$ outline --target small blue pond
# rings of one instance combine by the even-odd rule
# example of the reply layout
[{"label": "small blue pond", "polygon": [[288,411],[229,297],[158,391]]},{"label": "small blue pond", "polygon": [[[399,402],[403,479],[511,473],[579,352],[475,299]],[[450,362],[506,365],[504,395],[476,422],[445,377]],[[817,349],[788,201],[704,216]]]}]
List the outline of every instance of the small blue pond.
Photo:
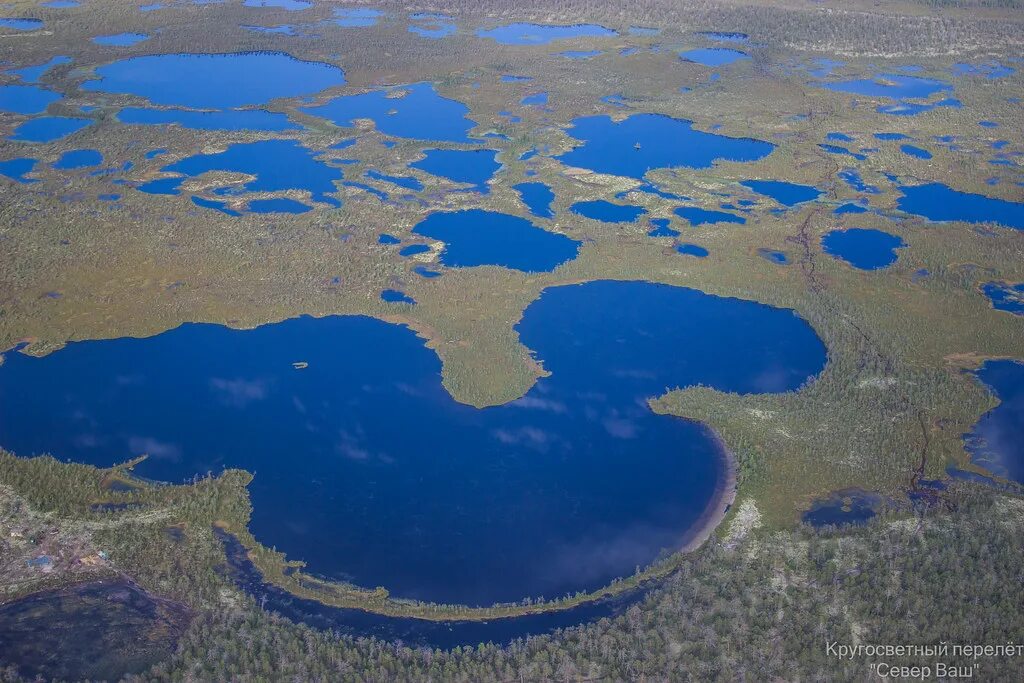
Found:
[{"label": "small blue pond", "polygon": [[383,12],[379,10],[368,8],[354,8],[350,9],[334,9],[335,24],[342,27],[351,28],[371,27],[377,24],[379,18],[383,16]]},{"label": "small blue pond", "polygon": [[596,220],[609,223],[618,223],[633,222],[642,215],[646,213],[646,209],[640,206],[616,204],[605,200],[577,201],[570,206],[570,211],[579,215]]},{"label": "small blue pond", "polygon": [[749,35],[745,33],[735,32],[713,31],[705,31],[698,34],[707,39],[718,42],[741,43],[747,43],[749,40]]},{"label": "small blue pond", "polygon": [[150,37],[146,34],[134,33],[121,33],[112,35],[98,36],[92,39],[95,44],[106,46],[131,46],[144,41]]},{"label": "small blue pond", "polygon": [[341,96],[319,106],[300,108],[304,113],[325,118],[342,127],[352,127],[356,119],[364,118],[371,119],[379,131],[385,134],[405,138],[460,142],[470,142],[468,134],[477,123],[468,118],[469,108],[460,102],[442,97],[437,93],[432,84],[423,82],[388,90],[377,90],[355,95]]},{"label": "small blue pond", "polygon": [[511,186],[516,190],[523,202],[528,208],[531,214],[540,218],[551,218],[555,216],[551,208],[555,195],[549,186],[541,182],[525,182]]},{"label": "small blue pond", "polygon": [[220,54],[167,54],[136,57],[101,66],[96,69],[97,80],[86,81],[81,87],[85,90],[135,95],[160,105],[200,108],[230,108],[262,104],[277,98],[288,98],[312,94],[346,83],[341,68],[323,63],[300,61],[282,52]]},{"label": "small blue pond", "polygon": [[[337,191],[334,182],[342,178],[342,172],[315,159],[313,152],[293,140],[264,140],[256,142],[232,144],[224,152],[191,156],[161,168],[162,172],[182,174],[189,177],[212,171],[230,171],[257,176],[254,180],[245,183],[240,189],[244,192],[273,192],[292,189],[309,190],[314,200],[337,206],[341,203],[330,195]],[[145,192],[164,194],[176,194],[184,178],[167,178],[151,181],[137,188]],[[213,194],[222,195],[238,194],[239,188],[230,186],[213,190]]]},{"label": "small blue pond", "polygon": [[538,92],[524,97],[520,100],[520,104],[528,106],[540,106],[548,104],[548,92]]},{"label": "small blue pond", "polygon": [[791,311],[654,283],[601,281],[547,289],[524,313],[516,332],[549,371],[523,398],[481,410],[454,401],[441,385],[440,361],[410,329],[363,317],[298,318],[245,331],[192,323],[150,338],[76,342],[42,358],[10,352],[0,370],[0,395],[17,399],[0,401],[0,445],[22,456],[40,453],[105,466],[145,452],[151,456],[136,468],[141,476],[178,482],[226,466],[253,470],[251,531],[265,544],[309,563],[310,571],[367,586],[386,586],[394,596],[454,603],[482,604],[596,588],[684,544],[721,505],[725,477],[721,447],[704,425],[651,412],[644,400],[671,386],[707,385],[727,392],[775,392],[795,389],[825,366],[825,348],[809,326]]},{"label": "small blue pond", "polygon": [[298,11],[307,9],[313,6],[313,3],[306,0],[244,0],[244,7],[263,8],[276,8],[283,9],[287,11]]},{"label": "small blue pond", "polygon": [[1024,283],[989,282],[982,285],[982,291],[990,300],[996,310],[1006,311],[1014,314],[1024,316]]},{"label": "small blue pond", "polygon": [[420,191],[424,189],[424,185],[416,178],[411,176],[397,176],[385,174],[371,169],[364,174],[366,178],[390,183],[408,190],[415,191]]},{"label": "small blue pond", "polygon": [[585,142],[556,158],[565,165],[583,168],[602,173],[642,179],[646,172],[655,168],[685,167],[692,168],[709,168],[718,160],[741,161],[756,161],[768,155],[775,148],[771,143],[745,138],[735,138],[693,130],[691,121],[653,114],[636,114],[616,123],[608,116],[594,116],[575,119],[567,134]]},{"label": "small blue pond", "polygon": [[603,53],[601,50],[567,50],[559,53],[559,56],[573,60],[586,60],[591,59]]},{"label": "small blue pond", "polygon": [[616,31],[598,25],[588,24],[566,25],[550,25],[526,23],[514,23],[490,29],[480,29],[476,32],[477,36],[494,40],[499,43],[507,45],[542,45],[555,41],[579,38],[608,37],[618,35]]},{"label": "small blue pond", "polygon": [[26,115],[43,113],[50,104],[63,98],[60,94],[38,86],[28,85],[5,85],[0,87],[0,111]]},{"label": "small blue pond", "polygon": [[704,224],[723,223],[746,224],[746,218],[729,212],[703,209],[698,207],[679,207],[674,210],[675,214],[687,221],[693,226],[699,226]]},{"label": "small blue pond", "polygon": [[647,233],[649,237],[669,237],[673,238],[679,235],[679,231],[672,229],[670,226],[671,221],[667,218],[651,218],[649,221],[653,228]]},{"label": "small blue pond", "polygon": [[786,253],[778,250],[774,250],[765,248],[758,249],[758,255],[778,265],[785,265],[790,263],[790,260]]},{"label": "small blue pond", "polygon": [[384,302],[395,303],[416,304],[415,300],[399,290],[391,289],[386,289],[381,292],[380,297]]},{"label": "small blue pond", "polygon": [[10,70],[10,73],[19,76],[24,83],[35,83],[48,71],[53,67],[69,63],[73,60],[66,56],[55,56],[46,62],[41,64]]},{"label": "small blue pond", "polygon": [[26,178],[25,175],[33,170],[38,161],[30,158],[16,158],[0,161],[0,175],[20,183],[30,183],[37,182],[37,180]]},{"label": "small blue pond", "polygon": [[414,227],[413,233],[446,243],[439,259],[443,265],[454,267],[471,267],[489,265],[501,266],[526,272],[547,272],[576,257],[580,243],[564,235],[547,231],[520,217],[486,210],[471,209],[461,211],[432,213]]},{"label": "small blue pond", "polygon": [[26,31],[40,29],[44,23],[42,20],[33,18],[0,18],[0,28],[9,28],[21,31]]},{"label": "small blue pond", "polygon": [[901,211],[921,216],[929,220],[938,222],[953,221],[961,221],[971,223],[981,223],[992,222],[1020,230],[1024,230],[1024,203],[1014,202],[982,195],[957,191],[941,183],[931,183],[915,186],[900,186],[899,189],[903,194],[896,204]]},{"label": "small blue pond", "polygon": [[274,213],[301,214],[310,211],[312,207],[290,198],[277,198],[257,199],[253,200],[248,203],[248,210],[254,213],[270,214]]},{"label": "small blue pond", "polygon": [[750,59],[749,55],[740,51],[727,48],[700,48],[681,52],[680,57],[684,60],[712,67],[725,66],[741,60]]},{"label": "small blue pond", "polygon": [[497,151],[488,149],[472,150],[429,149],[424,152],[425,158],[409,164],[409,168],[415,168],[437,176],[446,178],[454,182],[474,185],[476,190],[483,193],[488,192],[488,182],[502,165],[496,161]]},{"label": "small blue pond", "polygon": [[911,144],[903,144],[899,148],[903,153],[913,157],[926,160],[931,159],[933,155],[929,151]]},{"label": "small blue pond", "polygon": [[419,12],[409,16],[413,23],[408,27],[409,31],[422,37],[435,40],[443,38],[453,34],[457,31],[457,27],[452,17],[442,14]]},{"label": "small blue pond", "polygon": [[53,168],[60,170],[71,170],[96,166],[102,163],[104,157],[99,151],[90,149],[80,149],[78,150],[71,150],[63,152],[60,158],[53,164]]},{"label": "small blue pond", "polygon": [[845,489],[834,493],[824,498],[814,501],[810,509],[803,514],[802,521],[815,527],[855,525],[863,525],[876,516],[877,511],[883,502],[882,496],[857,489]]},{"label": "small blue pond", "polygon": [[825,252],[861,270],[875,270],[887,267],[896,262],[897,258],[896,250],[905,246],[904,241],[898,236],[875,229],[852,228],[844,230],[834,230],[827,233],[822,237],[822,245]]},{"label": "small blue pond", "polygon": [[972,457],[972,461],[996,475],[1020,483],[1024,483],[1024,363],[1011,360],[991,360],[984,363],[977,373],[979,380],[985,384],[1000,402],[998,406],[984,415],[965,436],[966,445]]},{"label": "small blue pond", "polygon": [[750,180],[739,183],[757,193],[770,197],[780,204],[789,207],[816,199],[823,193],[815,187],[783,181],[767,180]]},{"label": "small blue pond", "polygon": [[679,254],[697,257],[698,258],[704,258],[709,255],[709,251],[705,248],[695,244],[687,243],[676,245],[676,250]]},{"label": "small blue pond", "polygon": [[16,141],[42,143],[50,142],[61,139],[86,127],[94,122],[90,119],[54,116],[31,119],[16,127],[9,139]]},{"label": "small blue pond", "polygon": [[952,91],[952,86],[941,81],[921,77],[893,74],[881,74],[871,79],[858,79],[825,83],[821,86],[834,91],[873,97],[880,97],[894,99],[926,99],[939,92]]},{"label": "small blue pond", "polygon": [[241,130],[272,131],[295,130],[301,127],[290,122],[284,113],[257,110],[198,111],[182,109],[152,109],[128,107],[118,112],[117,119],[123,123],[137,125],[179,125],[185,128],[199,130]]}]

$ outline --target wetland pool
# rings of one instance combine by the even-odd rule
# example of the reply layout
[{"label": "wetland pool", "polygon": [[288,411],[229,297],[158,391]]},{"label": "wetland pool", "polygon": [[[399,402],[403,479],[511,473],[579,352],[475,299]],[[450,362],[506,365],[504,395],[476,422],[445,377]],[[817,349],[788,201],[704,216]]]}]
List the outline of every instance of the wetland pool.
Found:
[{"label": "wetland pool", "polygon": [[396,597],[479,606],[596,589],[685,545],[721,511],[733,483],[720,441],[702,424],[652,413],[646,401],[671,387],[701,384],[740,393],[793,391],[823,368],[827,351],[810,326],[792,311],[671,286],[640,282],[599,281],[549,288],[527,308],[515,331],[548,372],[522,398],[483,410],[455,401],[441,385],[441,362],[409,328],[364,317],[295,318],[245,331],[194,322],[149,338],[74,342],[44,358],[9,352],[0,370],[0,445],[21,456],[46,453],[104,467],[144,453],[150,457],[136,468],[140,476],[172,482],[233,466],[253,471],[251,531],[260,542],[307,562],[310,573],[370,587],[383,585]]}]

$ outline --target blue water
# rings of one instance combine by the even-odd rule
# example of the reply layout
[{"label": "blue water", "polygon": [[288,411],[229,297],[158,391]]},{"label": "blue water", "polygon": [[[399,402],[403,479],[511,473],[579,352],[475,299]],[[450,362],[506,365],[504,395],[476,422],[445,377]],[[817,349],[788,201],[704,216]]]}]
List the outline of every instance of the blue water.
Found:
[{"label": "blue water", "polygon": [[104,157],[99,151],[91,149],[80,149],[78,150],[71,150],[63,152],[60,158],[53,164],[53,168],[60,170],[71,170],[96,166],[102,163]]},{"label": "blue water", "polygon": [[826,135],[826,139],[830,141],[841,142],[855,142],[854,138],[846,134],[838,132],[830,132]]},{"label": "blue water", "polygon": [[23,177],[28,173],[32,171],[39,160],[28,158],[15,158],[6,160],[0,161],[0,175],[20,183],[30,183],[37,182],[37,180]]},{"label": "blue water", "polygon": [[289,198],[270,198],[266,199],[257,199],[253,200],[248,203],[248,210],[254,213],[260,213],[264,214],[275,213],[300,214],[310,211],[311,207],[296,200]]},{"label": "blue water", "polygon": [[415,168],[436,176],[443,177],[455,182],[473,185],[475,190],[486,194],[489,190],[487,183],[502,165],[496,161],[497,151],[487,149],[471,150],[429,149],[424,152],[424,158],[409,164],[409,168]]},{"label": "blue water", "polygon": [[198,196],[191,196],[192,203],[199,207],[216,210],[228,216],[237,217],[243,214],[230,208],[226,202],[222,201],[206,199]]},{"label": "blue water", "polygon": [[144,41],[150,37],[146,34],[132,33],[121,33],[117,34],[93,37],[92,41],[96,44],[106,46],[131,46]]},{"label": "blue water", "polygon": [[80,3],[76,0],[49,0],[48,2],[44,2],[41,6],[51,8],[55,8],[59,9],[64,8],[72,8],[80,6]]},{"label": "blue water", "polygon": [[435,40],[443,38],[453,34],[457,31],[457,27],[452,17],[446,15],[433,13],[415,13],[409,16],[413,23],[408,27],[409,31],[422,37]]},{"label": "blue water", "polygon": [[825,349],[810,327],[791,311],[664,285],[602,281],[547,289],[525,312],[515,331],[549,371],[521,400],[482,410],[455,402],[440,384],[440,361],[410,329],[363,317],[297,318],[247,331],[193,323],[150,338],[76,342],[42,359],[11,352],[0,369],[0,398],[0,428],[0,444],[22,456],[47,451],[61,457],[105,466],[141,452],[151,456],[136,469],[143,476],[176,482],[224,466],[253,470],[251,531],[264,543],[308,563],[311,572],[387,588],[397,597],[480,604],[594,588],[684,544],[724,483],[720,447],[702,424],[652,413],[644,400],[671,386],[703,385],[740,393],[793,390],[824,367]]},{"label": "blue water", "polygon": [[616,31],[597,25],[589,24],[567,25],[547,25],[527,23],[514,23],[486,30],[481,29],[476,32],[477,36],[494,40],[499,43],[507,45],[542,45],[556,41],[576,38],[597,37],[608,37],[618,35]]},{"label": "blue water", "polygon": [[43,27],[43,21],[35,18],[0,18],[0,27],[7,28],[23,31],[35,30]]},{"label": "blue water", "polygon": [[788,257],[784,252],[765,248],[758,249],[758,254],[762,257],[778,265],[785,265],[791,262]]},{"label": "blue water", "polygon": [[[191,177],[210,171],[233,171],[257,176],[242,187],[242,191],[253,192],[272,192],[293,189],[310,191],[314,200],[337,206],[341,203],[330,195],[336,192],[335,181],[342,178],[341,171],[316,160],[312,152],[293,140],[265,140],[257,142],[232,144],[223,153],[201,154],[188,157],[161,168],[163,172],[178,173]],[[138,188],[144,191],[158,189],[160,194],[176,194],[184,178],[157,179]],[[232,194],[238,191],[230,187],[213,190],[214,194]]]},{"label": "blue water", "polygon": [[1024,283],[1011,284],[1004,282],[988,282],[981,287],[983,292],[990,300],[994,309],[1009,312],[1017,315],[1024,316]]},{"label": "blue water", "polygon": [[25,83],[35,83],[48,71],[53,67],[69,63],[73,60],[66,56],[55,56],[46,62],[41,64],[16,69],[12,69],[9,73],[16,75]]},{"label": "blue water", "polygon": [[811,508],[803,514],[802,521],[815,527],[853,525],[862,525],[866,523],[877,514],[877,509],[883,501],[880,496],[857,489],[845,489],[834,493],[824,498],[814,501]]},{"label": "blue water", "polygon": [[413,244],[400,249],[399,254],[404,257],[408,257],[431,251],[431,247],[424,244]]},{"label": "blue water", "polygon": [[903,153],[916,158],[927,160],[932,158],[932,154],[928,151],[922,148],[908,144],[902,144],[900,149]]},{"label": "blue water", "polygon": [[873,134],[876,139],[888,141],[903,140],[909,138],[905,134],[892,132],[886,132],[884,133],[875,133]]},{"label": "blue water", "polygon": [[283,9],[287,11],[298,11],[307,9],[313,6],[313,3],[306,0],[244,0],[243,5],[247,7],[260,8],[266,7]]},{"label": "blue water", "polygon": [[854,152],[847,148],[842,146],[829,144],[819,144],[818,146],[825,151],[831,154],[850,156],[858,160],[862,161],[867,159],[866,155]]},{"label": "blue water", "polygon": [[383,233],[378,236],[378,243],[386,245],[393,245],[401,243],[401,241],[399,238],[389,234]]},{"label": "blue water", "polygon": [[243,25],[242,28],[254,32],[268,34],[275,34],[291,36],[298,35],[293,26],[285,24],[271,27],[265,26],[247,25]]},{"label": "blue water", "polygon": [[661,32],[661,28],[632,25],[628,27],[628,32],[630,35],[650,37],[659,35]]},{"label": "blue water", "polygon": [[650,237],[668,237],[672,238],[677,237],[680,233],[670,227],[670,219],[666,218],[651,218],[649,221],[653,228],[646,234]]},{"label": "blue water", "polygon": [[396,176],[384,174],[372,169],[370,169],[364,174],[366,178],[390,183],[408,190],[416,191],[420,191],[424,189],[423,185],[417,178],[410,176]]},{"label": "blue water", "polygon": [[876,186],[866,183],[863,179],[859,172],[848,167],[836,175],[845,182],[852,188],[858,192],[870,194],[880,194],[881,190]]},{"label": "blue water", "polygon": [[259,110],[199,111],[181,109],[153,109],[126,107],[117,113],[117,119],[125,124],[146,125],[179,125],[185,128],[197,130],[242,130],[269,131],[296,130],[302,128],[289,121],[286,114]]},{"label": "blue water", "polygon": [[548,92],[538,92],[524,97],[520,100],[520,104],[530,106],[540,106],[548,104]]},{"label": "blue water", "polygon": [[646,213],[646,209],[640,206],[616,204],[605,200],[577,201],[569,207],[571,212],[599,221],[613,223],[633,222],[642,215]]},{"label": "blue water", "polygon": [[873,97],[881,97],[893,99],[926,99],[937,93],[942,92],[952,91],[952,86],[941,81],[921,77],[893,74],[881,74],[871,79],[858,79],[820,84],[825,88],[835,91]]},{"label": "blue water", "polygon": [[876,229],[851,228],[843,230],[833,230],[822,236],[822,245],[825,252],[848,263],[854,267],[863,270],[875,270],[887,267],[896,262],[898,256],[896,250],[906,246],[902,238]]},{"label": "blue water", "polygon": [[490,642],[505,646],[511,641],[620,615],[629,607],[644,598],[646,590],[634,590],[612,598],[588,603],[569,609],[511,618],[474,621],[441,622],[410,618],[389,617],[360,610],[327,606],[320,602],[300,598],[264,580],[249,558],[245,549],[234,537],[215,527],[212,532],[224,544],[228,558],[228,573],[238,587],[254,598],[264,609],[278,613],[293,621],[322,630],[331,630],[354,638],[371,637],[388,641],[400,641],[407,646],[447,649]]},{"label": "blue water", "polygon": [[739,183],[757,193],[770,197],[780,204],[789,207],[816,199],[822,194],[816,187],[782,181],[766,180],[750,180]]},{"label": "blue water", "polygon": [[220,54],[168,54],[134,57],[98,67],[95,74],[100,78],[82,83],[82,90],[138,95],[160,105],[218,109],[263,104],[273,99],[313,94],[345,83],[344,73],[339,67],[322,63],[301,61],[282,52],[251,53]]},{"label": "blue water", "polygon": [[512,186],[529,210],[531,214],[540,218],[551,218],[555,216],[551,208],[555,195],[549,186],[541,182],[524,182]]},{"label": "blue water", "polygon": [[379,10],[367,8],[354,8],[350,9],[334,9],[335,22],[338,26],[345,27],[370,27],[376,25],[383,12]]},{"label": "blue water", "polygon": [[28,120],[16,127],[9,139],[16,141],[45,143],[54,141],[63,138],[88,126],[94,122],[90,119],[84,119],[69,117],[56,117],[42,117]]},{"label": "blue water", "polygon": [[693,256],[699,258],[704,258],[709,255],[709,251],[705,248],[698,245],[687,243],[676,245],[676,251],[683,255]]},{"label": "blue water", "polygon": [[860,214],[867,213],[870,209],[853,203],[845,203],[835,209],[833,213],[838,215],[845,214]]},{"label": "blue water", "polygon": [[585,60],[590,59],[602,54],[602,50],[567,50],[559,53],[559,56],[573,60]]},{"label": "blue water", "polygon": [[385,302],[395,303],[416,304],[415,300],[399,290],[391,289],[386,289],[381,292],[380,297]]},{"label": "blue water", "polygon": [[413,233],[445,242],[440,258],[442,264],[453,267],[472,267],[486,265],[494,265],[527,272],[546,272],[576,257],[580,243],[563,235],[547,231],[520,217],[486,210],[472,209],[460,211],[432,213],[416,225]]},{"label": "blue water", "polygon": [[693,226],[714,223],[723,223],[746,224],[746,218],[732,213],[722,211],[701,209],[697,207],[679,207],[674,210],[675,214],[687,221]]},{"label": "blue water", "polygon": [[527,76],[516,75],[510,74],[506,74],[501,77],[501,82],[512,83],[524,83],[531,82],[534,78]]},{"label": "blue water", "polygon": [[653,114],[636,114],[616,123],[608,116],[581,117],[574,120],[568,134],[584,143],[555,158],[564,164],[604,173],[642,179],[646,172],[655,168],[685,167],[692,168],[710,168],[716,160],[745,161],[756,161],[768,155],[775,148],[771,143],[745,138],[734,138],[694,130],[690,121]]},{"label": "blue water", "polygon": [[1024,363],[1012,360],[991,360],[985,362],[977,372],[977,376],[989,389],[1000,402],[999,406],[982,416],[965,438],[973,462],[987,469],[995,475],[1024,484]]},{"label": "blue water", "polygon": [[[304,113],[325,118],[342,127],[352,127],[356,118],[371,118],[380,132],[393,136],[407,138],[459,142],[469,142],[468,132],[477,124],[468,118],[469,108],[460,102],[439,96],[432,83],[422,82],[391,90],[377,90],[355,95],[341,96],[319,106],[300,108]],[[406,93],[399,98],[392,95]]]},{"label": "blue water", "polygon": [[63,98],[60,94],[38,86],[28,85],[5,85],[0,87],[0,111],[25,115],[36,114],[44,112],[50,104]]},{"label": "blue water", "polygon": [[921,216],[929,220],[938,222],[951,221],[962,221],[972,223],[993,222],[1024,231],[1024,203],[1013,202],[977,194],[956,191],[941,183],[930,183],[916,186],[899,186],[903,196],[898,199],[897,206],[901,211]]},{"label": "blue water", "polygon": [[720,42],[741,43],[745,43],[749,42],[749,35],[744,33],[736,32],[712,31],[705,31],[698,34],[710,40]]},{"label": "blue water", "polygon": [[876,109],[877,112],[899,116],[915,116],[919,114],[931,111],[938,107],[961,108],[963,104],[958,100],[954,98],[946,98],[932,103],[914,103],[902,102],[895,104],[879,105]]},{"label": "blue water", "polygon": [[728,65],[741,60],[750,59],[749,55],[740,51],[727,48],[699,48],[686,51],[680,53],[680,57],[686,61],[694,62],[706,66],[715,67]]}]

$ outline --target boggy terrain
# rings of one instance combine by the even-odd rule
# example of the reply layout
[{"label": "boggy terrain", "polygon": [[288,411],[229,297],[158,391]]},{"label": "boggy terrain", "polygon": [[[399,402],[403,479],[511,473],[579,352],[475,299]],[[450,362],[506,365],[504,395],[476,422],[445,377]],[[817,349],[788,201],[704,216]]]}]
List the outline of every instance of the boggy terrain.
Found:
[{"label": "boggy terrain", "polygon": [[[1018,16],[998,3],[946,6],[912,3],[879,9],[781,3],[642,3],[628,13],[595,3],[505,9],[304,3],[171,3],[143,8],[99,0],[78,6],[5,4],[0,89],[0,349],[0,447],[6,448],[0,478],[12,502],[3,537],[49,514],[45,546],[3,540],[18,551],[2,579],[7,600],[101,576],[125,576],[196,611],[216,602],[251,611],[213,527],[241,543],[264,582],[329,607],[443,622],[570,611],[611,598],[653,607],[640,591],[690,570],[693,549],[715,531],[757,520],[757,534],[790,533],[804,512],[836,492],[863,491],[896,519],[972,496],[1015,496],[1019,468],[999,453],[997,396],[974,376],[987,359],[1024,359],[1024,322],[1015,293],[1024,279],[1024,145]],[[339,427],[345,404],[372,405],[368,385],[393,393],[394,413],[370,410]],[[985,412],[986,460],[972,463],[977,439],[964,439]],[[481,430],[473,443],[445,444],[445,424]],[[572,492],[561,509],[533,491]],[[347,362],[369,374],[342,384]],[[334,338],[379,339],[365,348]],[[263,437],[246,424],[274,425]]]}]

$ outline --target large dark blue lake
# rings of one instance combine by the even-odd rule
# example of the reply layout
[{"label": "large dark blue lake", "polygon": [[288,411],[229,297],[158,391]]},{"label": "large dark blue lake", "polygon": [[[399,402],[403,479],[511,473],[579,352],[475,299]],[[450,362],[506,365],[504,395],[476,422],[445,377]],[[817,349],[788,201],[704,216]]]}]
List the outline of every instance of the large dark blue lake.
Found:
[{"label": "large dark blue lake", "polygon": [[0,367],[0,445],[24,456],[43,453],[104,466],[144,453],[150,456],[137,470],[144,476],[175,482],[230,466],[253,471],[251,531],[264,543],[308,562],[311,572],[368,586],[386,586],[394,596],[479,605],[596,588],[681,546],[720,505],[727,469],[719,443],[703,425],[652,413],[645,401],[669,387],[703,384],[736,392],[775,392],[795,389],[823,368],[826,350],[811,328],[791,311],[654,283],[601,281],[548,289],[528,307],[516,331],[549,372],[522,399],[481,410],[455,401],[441,386],[440,359],[410,329],[364,317],[297,318],[244,331],[208,324],[188,324],[150,338],[76,342],[42,359],[11,352]]}]

